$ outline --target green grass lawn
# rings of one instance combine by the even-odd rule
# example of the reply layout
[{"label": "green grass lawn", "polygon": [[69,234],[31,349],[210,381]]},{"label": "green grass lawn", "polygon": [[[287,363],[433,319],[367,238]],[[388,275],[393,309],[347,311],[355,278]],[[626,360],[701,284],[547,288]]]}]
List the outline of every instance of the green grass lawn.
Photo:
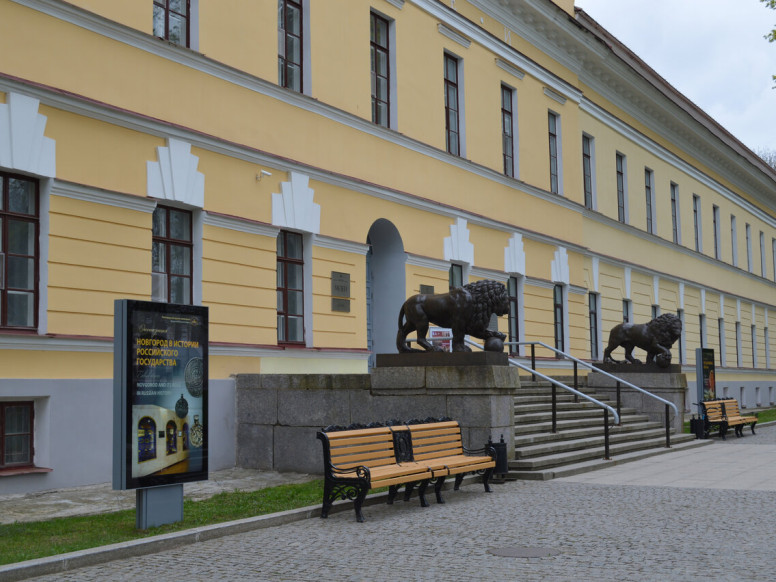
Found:
[{"label": "green grass lawn", "polygon": [[313,505],[321,504],[323,492],[323,480],[317,480],[305,483],[277,486],[256,491],[221,493],[202,501],[184,501],[184,518],[182,522],[145,530],[135,529],[136,510],[128,510],[100,515],[60,518],[44,521],[0,525],[0,565],[7,564],[157,535]]}]

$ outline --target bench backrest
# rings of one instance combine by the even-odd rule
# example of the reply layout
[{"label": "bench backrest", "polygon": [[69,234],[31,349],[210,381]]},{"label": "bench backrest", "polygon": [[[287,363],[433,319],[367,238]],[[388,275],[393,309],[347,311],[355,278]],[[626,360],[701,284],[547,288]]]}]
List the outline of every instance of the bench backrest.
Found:
[{"label": "bench backrest", "polygon": [[710,421],[719,420],[726,418],[732,418],[740,416],[739,406],[737,400],[733,399],[726,399],[722,400],[716,400],[703,402],[706,414]]},{"label": "bench backrest", "polygon": [[362,429],[326,432],[319,432],[318,437],[324,443],[324,455],[328,445],[329,462],[336,467],[345,469],[359,466],[376,467],[395,464],[394,441],[392,430],[388,427]]},{"label": "bench backrest", "polygon": [[414,459],[417,461],[463,454],[464,453],[460,427],[457,421],[446,421],[431,423],[408,425],[411,434]]}]

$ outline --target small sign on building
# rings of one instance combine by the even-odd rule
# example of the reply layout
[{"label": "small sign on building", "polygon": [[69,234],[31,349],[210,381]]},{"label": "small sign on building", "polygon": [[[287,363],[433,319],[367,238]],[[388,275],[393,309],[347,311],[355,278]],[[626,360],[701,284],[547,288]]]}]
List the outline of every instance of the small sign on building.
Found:
[{"label": "small sign on building", "polygon": [[350,274],[346,273],[331,271],[331,278],[332,311],[341,312],[350,312]]}]

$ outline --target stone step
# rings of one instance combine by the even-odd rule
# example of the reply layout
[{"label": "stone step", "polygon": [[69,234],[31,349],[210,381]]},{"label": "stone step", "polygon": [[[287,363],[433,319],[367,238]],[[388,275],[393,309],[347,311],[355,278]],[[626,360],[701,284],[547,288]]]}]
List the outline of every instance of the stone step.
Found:
[{"label": "stone step", "polygon": [[[582,437],[564,439],[524,445],[515,448],[515,458],[518,460],[549,456],[603,446],[604,440],[603,430],[599,430],[597,434],[589,435]],[[609,438],[610,446],[628,442],[648,440],[658,438],[665,440],[665,431],[658,427],[639,430],[610,432]]]},{"label": "stone step", "polygon": [[[509,465],[510,471],[535,471],[552,469],[558,467],[575,464],[598,459],[603,459],[604,451],[603,436],[601,436],[598,444],[585,449],[556,453],[534,458],[510,460]],[[665,439],[661,436],[625,442],[610,444],[610,456],[613,457],[645,449],[661,447],[665,447]],[[678,444],[692,440],[696,440],[694,435],[672,435],[672,442]]]},{"label": "stone step", "polygon": [[621,453],[612,456],[611,460],[604,460],[602,447],[600,452],[601,458],[580,461],[563,466],[531,471],[514,470],[510,469],[507,478],[529,480],[550,480],[555,478],[566,477],[606,468],[662,454],[667,454],[701,446],[707,446],[713,444],[713,440],[693,440],[675,442],[674,438],[680,435],[672,435],[672,445],[670,449],[665,449],[664,444],[658,447]]},{"label": "stone step", "polygon": [[[595,426],[575,428],[571,428],[553,433],[549,431],[549,425],[534,433],[526,433],[515,436],[515,448],[537,444],[597,436],[603,434],[603,427],[601,422]],[[644,430],[658,429],[664,431],[664,427],[660,423],[646,421],[648,422],[635,422],[612,427],[610,428],[611,434],[633,432]]]},{"label": "stone step", "polygon": [[[604,415],[604,409],[597,407],[576,407],[572,409],[558,410],[556,417],[557,421],[575,420],[584,419],[594,419],[602,423]],[[515,415],[515,423],[521,425],[540,423],[552,420],[552,414],[551,410],[546,409],[523,414]],[[621,417],[625,418],[637,416],[633,409],[621,409]],[[610,423],[614,418],[610,411],[609,415]]]},{"label": "stone step", "polygon": [[[577,428],[598,427],[603,431],[603,414],[599,412],[595,416],[579,417],[571,419],[558,419],[557,424],[557,428],[559,432]],[[552,424],[551,419],[551,414],[547,414],[537,421],[525,422],[518,417],[515,422],[515,436],[517,437],[521,435],[542,432],[546,432],[550,433]],[[623,425],[649,421],[648,416],[640,414],[634,414],[632,415],[622,415],[621,420]],[[610,414],[609,423],[613,421]]]}]

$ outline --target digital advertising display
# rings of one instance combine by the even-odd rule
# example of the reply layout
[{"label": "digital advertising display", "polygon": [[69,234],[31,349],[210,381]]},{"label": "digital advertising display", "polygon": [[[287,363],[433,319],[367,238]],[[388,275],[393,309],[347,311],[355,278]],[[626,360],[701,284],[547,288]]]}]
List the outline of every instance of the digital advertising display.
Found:
[{"label": "digital advertising display", "polygon": [[114,363],[114,444],[113,489],[133,489],[205,480],[208,473],[208,313],[207,307],[118,299],[115,304]]}]

